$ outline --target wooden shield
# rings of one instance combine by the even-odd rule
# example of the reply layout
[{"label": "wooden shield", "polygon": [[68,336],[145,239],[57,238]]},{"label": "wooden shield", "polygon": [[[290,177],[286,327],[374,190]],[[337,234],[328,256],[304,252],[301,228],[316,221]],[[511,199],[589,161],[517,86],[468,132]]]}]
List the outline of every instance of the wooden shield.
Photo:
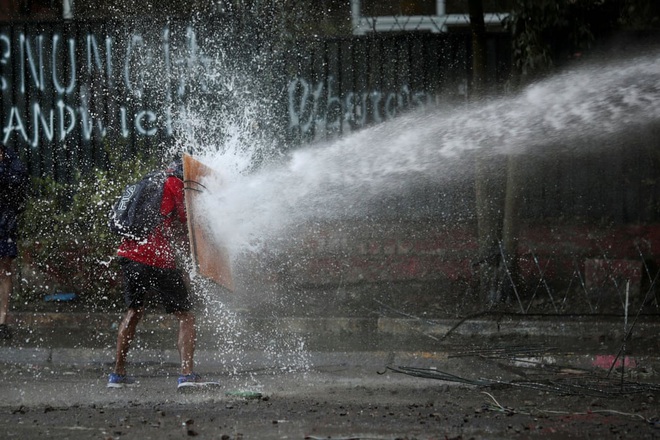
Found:
[{"label": "wooden shield", "polygon": [[215,175],[219,178],[216,171],[196,159],[192,155],[184,154],[183,160],[184,176],[184,186],[188,228],[192,257],[197,273],[232,291],[234,289],[229,256],[227,250],[221,243],[216,243],[207,230],[204,223],[204,219],[200,216],[198,206],[200,194],[206,190],[201,184],[205,177]]}]

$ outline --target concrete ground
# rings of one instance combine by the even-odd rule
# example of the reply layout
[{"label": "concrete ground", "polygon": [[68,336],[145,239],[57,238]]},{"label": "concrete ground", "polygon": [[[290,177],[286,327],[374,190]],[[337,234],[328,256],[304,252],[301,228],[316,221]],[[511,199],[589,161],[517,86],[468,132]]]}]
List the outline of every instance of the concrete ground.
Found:
[{"label": "concrete ground", "polygon": [[[556,318],[504,316],[457,320],[318,318],[257,319],[247,316],[225,315],[214,321],[201,317],[196,369],[206,377],[220,381],[221,388],[183,395],[176,390],[178,356],[174,345],[176,326],[170,317],[152,314],[144,321],[130,358],[130,372],[140,381],[137,387],[116,390],[105,387],[112,365],[118,315],[87,313],[23,313],[13,315],[15,338],[0,345],[0,438],[112,439],[133,438],[285,439],[363,439],[660,438],[660,360],[655,316],[637,319],[631,337],[623,344],[623,326],[619,317]],[[242,395],[245,391],[259,393],[259,397]]]},{"label": "concrete ground", "polygon": [[[631,393],[598,396],[581,393],[569,395],[512,386],[487,387],[423,378],[340,363],[313,366],[306,371],[245,370],[232,372],[204,371],[206,375],[222,381],[222,389],[182,395],[175,390],[175,367],[161,365],[140,365],[132,368],[139,381],[139,386],[117,390],[105,388],[106,368],[102,366],[69,367],[53,369],[47,366],[3,364],[3,380],[0,386],[0,423],[2,438],[105,439],[152,439],[197,437],[203,439],[408,439],[609,438],[656,438],[660,433],[658,423],[657,389]],[[246,398],[233,395],[235,391],[260,392],[261,398]]]}]

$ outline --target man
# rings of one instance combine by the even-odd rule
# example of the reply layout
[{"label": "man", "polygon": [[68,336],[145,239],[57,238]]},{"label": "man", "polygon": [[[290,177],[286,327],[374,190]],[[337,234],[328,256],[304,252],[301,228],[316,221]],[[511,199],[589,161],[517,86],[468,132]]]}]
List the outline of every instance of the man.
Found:
[{"label": "man", "polygon": [[160,209],[162,220],[146,239],[138,240],[128,237],[124,237],[118,250],[119,261],[124,278],[124,297],[128,310],[119,327],[114,372],[109,375],[108,388],[118,388],[135,383],[134,379],[126,375],[126,360],[128,351],[135,336],[137,325],[143,316],[146,297],[147,293],[156,293],[166,312],[174,314],[179,322],[179,328],[177,345],[181,361],[181,369],[178,381],[178,389],[208,385],[193,370],[193,360],[196,340],[195,317],[191,310],[191,304],[183,272],[177,268],[175,249],[177,245],[184,245],[187,240],[187,227],[184,200],[183,167],[181,159],[176,159],[165,171],[169,174],[165,181]]},{"label": "man", "polygon": [[26,168],[13,150],[0,144],[0,339],[11,339],[12,333],[6,322],[9,308],[10,297],[13,289],[13,261],[18,255],[17,243],[18,227],[18,215],[26,198],[28,178]]}]

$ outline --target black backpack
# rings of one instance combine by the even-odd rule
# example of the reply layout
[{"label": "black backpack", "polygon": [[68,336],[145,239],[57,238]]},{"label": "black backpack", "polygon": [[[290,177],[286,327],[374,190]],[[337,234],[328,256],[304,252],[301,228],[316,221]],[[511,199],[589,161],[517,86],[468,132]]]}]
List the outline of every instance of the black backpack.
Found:
[{"label": "black backpack", "polygon": [[126,186],[122,194],[114,204],[110,212],[109,225],[111,231],[117,234],[134,239],[145,239],[163,219],[160,210],[162,201],[164,184],[169,174],[163,171],[154,171],[143,177],[140,181]]}]

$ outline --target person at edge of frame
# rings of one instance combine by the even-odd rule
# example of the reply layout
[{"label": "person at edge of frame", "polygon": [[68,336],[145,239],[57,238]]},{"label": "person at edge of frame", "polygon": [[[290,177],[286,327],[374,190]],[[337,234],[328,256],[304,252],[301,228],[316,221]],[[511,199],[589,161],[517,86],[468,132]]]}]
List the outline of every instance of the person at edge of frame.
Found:
[{"label": "person at edge of frame", "polygon": [[13,271],[14,261],[18,255],[17,241],[18,237],[18,218],[23,209],[27,197],[29,180],[26,167],[12,148],[0,144],[0,339],[7,340],[12,339],[12,332],[7,323],[11,295],[13,290]]}]

